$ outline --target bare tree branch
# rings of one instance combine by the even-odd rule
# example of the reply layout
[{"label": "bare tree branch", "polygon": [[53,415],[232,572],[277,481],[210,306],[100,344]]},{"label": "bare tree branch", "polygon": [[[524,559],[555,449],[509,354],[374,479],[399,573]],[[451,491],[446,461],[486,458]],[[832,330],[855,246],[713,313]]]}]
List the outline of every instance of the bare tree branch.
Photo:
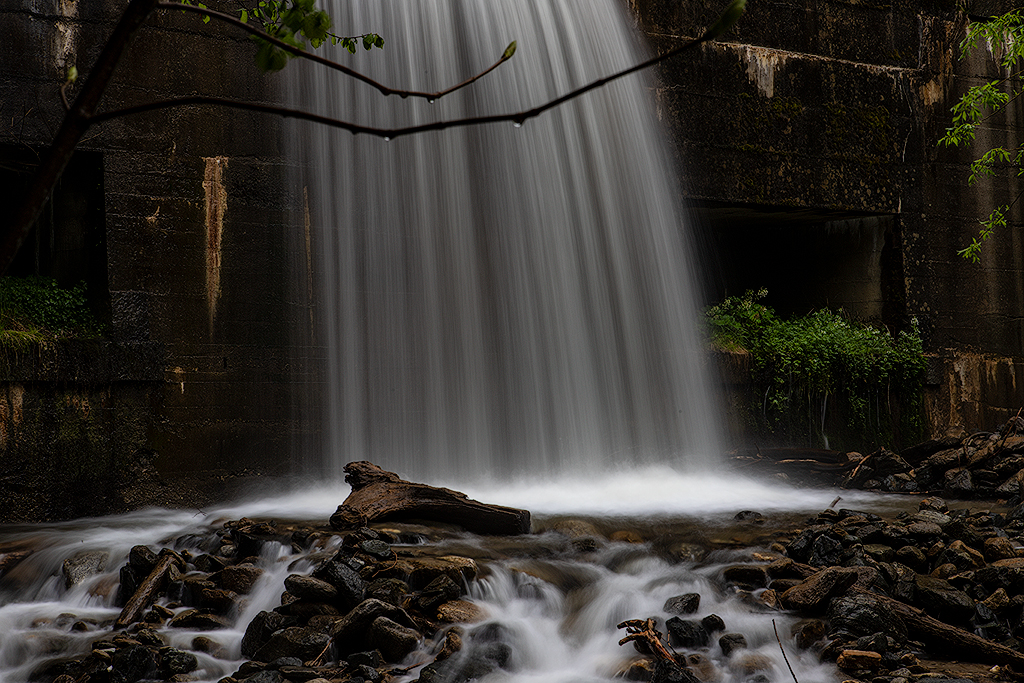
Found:
[{"label": "bare tree branch", "polygon": [[384,96],[395,95],[435,100],[471,84],[486,75],[511,58],[514,48],[514,41],[493,65],[481,72],[456,85],[440,91],[430,92],[397,89],[386,86],[346,66],[289,44],[228,14],[185,4],[161,1],[157,3],[157,9],[170,9],[191,12],[210,17],[235,26],[276,46],[294,56],[306,59],[340,72],[355,79],[363,82],[378,90]]},{"label": "bare tree branch", "polygon": [[387,129],[372,127],[332,118],[297,109],[207,96],[193,96],[169,99],[103,112],[92,117],[92,122],[96,123],[125,116],[179,106],[210,105],[265,113],[312,122],[348,131],[354,134],[365,134],[388,139],[457,127],[506,122],[522,125],[526,121],[608,83],[666,60],[709,40],[709,35],[705,34],[667,52],[608,76],[596,80],[529,110],[513,113],[445,120],[413,126]]}]

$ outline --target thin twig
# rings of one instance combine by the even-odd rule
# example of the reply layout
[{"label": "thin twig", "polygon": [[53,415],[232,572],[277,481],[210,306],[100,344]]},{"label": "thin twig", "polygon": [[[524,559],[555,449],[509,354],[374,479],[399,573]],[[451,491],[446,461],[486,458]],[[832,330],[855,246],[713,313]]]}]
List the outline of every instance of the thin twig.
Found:
[{"label": "thin twig", "polygon": [[795,683],[799,683],[799,682],[791,666],[787,657],[779,636],[775,620],[774,618],[772,621],[774,631],[782,653],[784,660],[787,665]]},{"label": "thin twig", "polygon": [[512,57],[508,48],[493,65],[481,72],[456,85],[440,91],[428,92],[397,89],[382,84],[369,77],[341,64],[291,45],[228,14],[194,6],[173,2],[158,2],[156,8],[162,9],[180,10],[204,15],[235,26],[270,43],[294,56],[306,59],[340,72],[375,88],[384,96],[395,95],[402,97],[415,97],[430,100],[435,100],[471,84],[486,75]]}]

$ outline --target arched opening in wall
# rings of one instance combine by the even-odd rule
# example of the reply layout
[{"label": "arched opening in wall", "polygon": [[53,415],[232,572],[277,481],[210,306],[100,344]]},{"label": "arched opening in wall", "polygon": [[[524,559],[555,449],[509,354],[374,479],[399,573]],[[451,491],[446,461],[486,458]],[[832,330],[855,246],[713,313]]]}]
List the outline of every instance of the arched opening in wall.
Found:
[{"label": "arched opening in wall", "polygon": [[[85,281],[89,306],[98,319],[110,323],[110,300],[107,276],[107,261],[102,153],[79,151],[74,154],[54,190],[42,216],[32,230],[5,274],[20,277],[35,275],[55,279],[60,287],[70,288]],[[26,146],[0,145],[0,203],[11,210],[20,202],[39,162],[39,152]]]},{"label": "arched opening in wall", "polygon": [[866,214],[705,202],[694,205],[694,214],[704,224],[710,262],[705,270],[709,299],[713,302],[751,290],[768,289],[765,304],[775,309],[780,316],[802,315],[819,308],[842,309],[852,318],[898,328],[904,324],[904,295],[898,216],[889,214]]}]

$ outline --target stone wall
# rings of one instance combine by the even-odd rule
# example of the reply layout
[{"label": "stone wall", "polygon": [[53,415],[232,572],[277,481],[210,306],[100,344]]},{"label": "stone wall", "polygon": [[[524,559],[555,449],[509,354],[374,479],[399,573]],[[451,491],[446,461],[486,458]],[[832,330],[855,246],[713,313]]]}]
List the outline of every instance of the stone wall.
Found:
[{"label": "stone wall", "polygon": [[[94,384],[72,382],[57,374],[24,381],[17,373],[0,376],[0,394],[23,397],[24,417],[53,414],[56,405],[115,403],[113,415],[146,425],[125,438],[111,433],[103,457],[99,446],[86,448],[93,469],[106,472],[137,456],[139,467],[150,467],[161,485],[125,495],[125,502],[202,504],[259,475],[288,473],[293,453],[310,440],[315,411],[305,410],[318,377],[320,352],[311,346],[300,201],[287,186],[280,120],[263,115],[203,107],[182,107],[109,121],[91,128],[80,146],[88,170],[76,176],[72,166],[61,185],[82,186],[100,198],[103,209],[82,237],[106,247],[77,255],[81,272],[22,250],[20,270],[89,281],[97,312],[111,324],[112,349],[147,347],[145,376],[116,381],[96,375]],[[17,0],[0,5],[0,21],[5,37],[0,52],[0,146],[18,159],[18,172],[4,180],[23,184],[37,152],[48,144],[62,117],[59,89],[69,65],[87,73],[125,2],[113,0]],[[203,24],[198,16],[166,11],[155,14],[135,36],[103,101],[107,109],[171,97],[200,94],[264,102],[275,102],[276,81],[255,71],[251,43],[239,32]],[[20,452],[46,461],[64,457],[64,447],[45,434],[22,428]],[[54,204],[70,216],[80,203],[66,194]],[[35,517],[50,517],[65,514],[56,510],[32,512]],[[116,375],[119,356],[106,354]],[[66,215],[59,226],[76,223]]]},{"label": "stone wall", "polygon": [[[698,226],[711,248],[707,257],[711,298],[761,287],[769,289],[768,303],[784,313],[802,313],[816,306],[842,307],[855,316],[902,330],[916,316],[941,379],[931,378],[928,389],[929,421],[935,434],[952,429],[990,429],[1024,405],[1024,385],[1014,381],[1014,369],[1024,356],[1024,261],[1021,202],[1013,206],[1010,229],[985,246],[981,264],[972,264],[957,256],[993,206],[1012,201],[1023,187],[1010,173],[967,187],[972,150],[942,149],[935,143],[951,122],[950,107],[967,88],[997,74],[996,58],[983,48],[965,62],[957,58],[969,14],[976,17],[1010,10],[1011,2],[968,2],[966,15],[952,1],[926,0],[910,3],[873,0],[765,1],[751,2],[741,22],[722,40],[665,63],[656,92],[661,115],[673,132]],[[655,49],[667,48],[699,33],[714,20],[724,5],[672,0],[628,0]],[[979,136],[980,145],[1014,141],[1024,132],[1024,105],[1017,103],[1006,116],[990,119]]]}]

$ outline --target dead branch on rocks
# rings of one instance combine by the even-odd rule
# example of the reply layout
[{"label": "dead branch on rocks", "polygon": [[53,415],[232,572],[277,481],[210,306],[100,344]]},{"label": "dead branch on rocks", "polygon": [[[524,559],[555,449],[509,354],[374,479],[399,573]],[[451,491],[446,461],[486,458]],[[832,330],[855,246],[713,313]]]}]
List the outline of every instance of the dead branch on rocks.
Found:
[{"label": "dead branch on rocks", "polygon": [[973,633],[945,623],[926,614],[921,610],[889,597],[871,592],[871,596],[898,616],[904,623],[910,632],[915,634],[921,641],[939,651],[956,652],[963,658],[982,663],[1008,664],[1024,669],[1024,653],[986,639]]},{"label": "dead branch on rocks", "polygon": [[618,629],[626,628],[627,635],[618,642],[620,646],[630,642],[640,642],[645,644],[656,658],[676,662],[676,658],[666,647],[662,639],[662,634],[655,628],[654,619],[649,618],[645,620],[635,619],[625,621],[617,625]]},{"label": "dead branch on rocks", "polygon": [[358,528],[374,521],[395,520],[423,520],[454,524],[474,533],[485,535],[513,535],[530,533],[530,513],[524,510],[482,503],[468,498],[465,494],[448,489],[402,480],[397,474],[386,471],[368,461],[358,461],[345,466],[346,480],[352,487],[352,492],[330,518],[331,527],[340,530]]},{"label": "dead branch on rocks", "polygon": [[157,594],[165,585],[171,568],[180,560],[177,554],[171,551],[166,550],[161,552],[158,563],[150,573],[142,582],[127,603],[118,617],[114,625],[114,629],[121,629],[137,621],[145,608],[152,604]]}]

